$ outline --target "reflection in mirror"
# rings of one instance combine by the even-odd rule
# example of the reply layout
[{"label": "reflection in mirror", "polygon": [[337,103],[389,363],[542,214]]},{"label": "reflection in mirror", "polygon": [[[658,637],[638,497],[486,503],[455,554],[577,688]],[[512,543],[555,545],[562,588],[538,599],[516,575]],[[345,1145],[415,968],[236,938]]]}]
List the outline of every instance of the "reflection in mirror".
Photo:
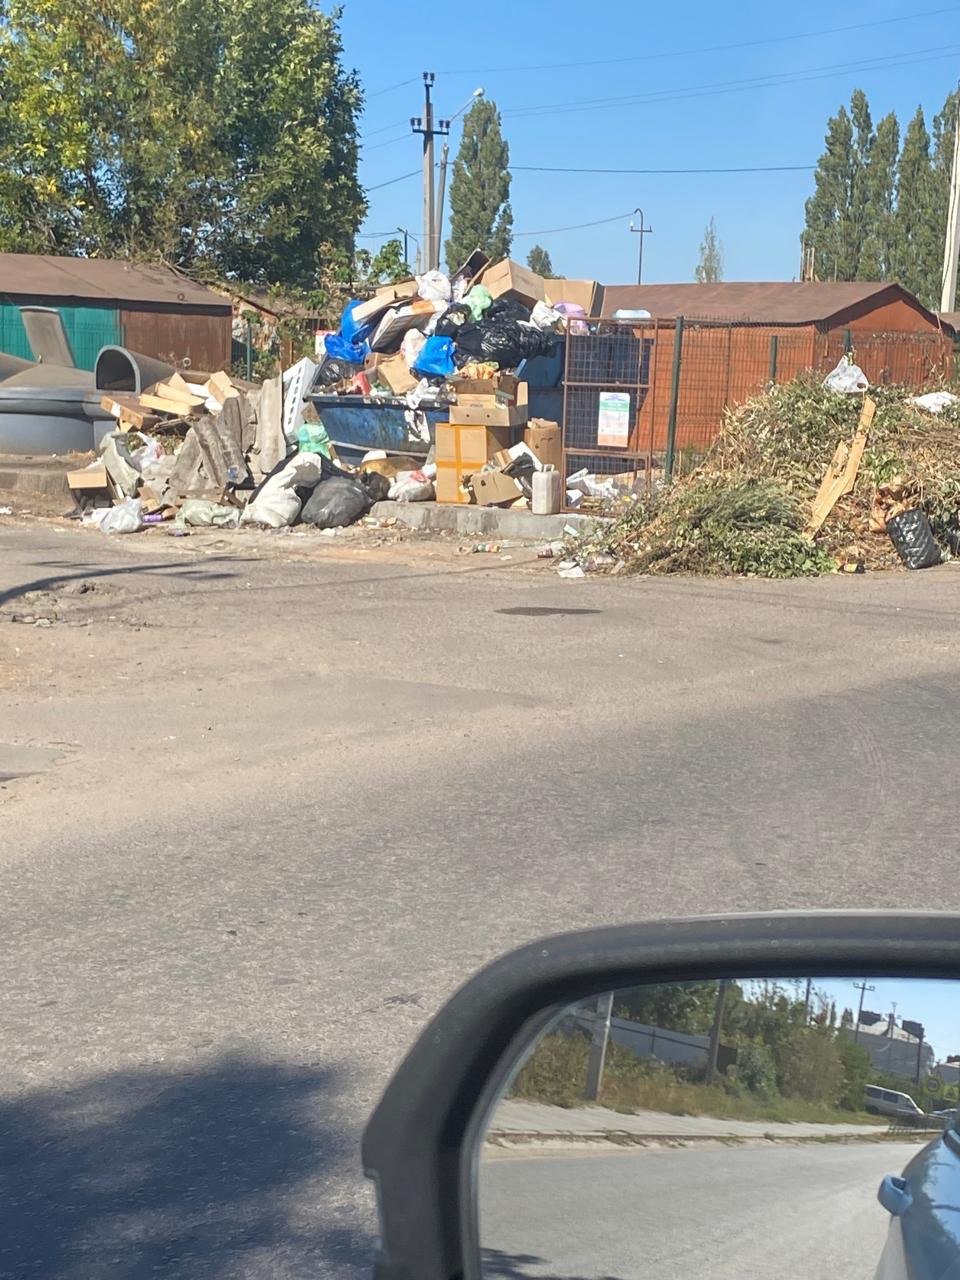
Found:
[{"label": "reflection in mirror", "polygon": [[960,1138],[953,1128],[960,1080],[960,983],[904,979],[739,980],[732,978],[608,991],[566,1009],[528,1049],[489,1119],[479,1160],[479,1218],[482,1274],[506,1280],[605,1280],[776,1277],[855,1277],[901,1280],[960,1274]]}]

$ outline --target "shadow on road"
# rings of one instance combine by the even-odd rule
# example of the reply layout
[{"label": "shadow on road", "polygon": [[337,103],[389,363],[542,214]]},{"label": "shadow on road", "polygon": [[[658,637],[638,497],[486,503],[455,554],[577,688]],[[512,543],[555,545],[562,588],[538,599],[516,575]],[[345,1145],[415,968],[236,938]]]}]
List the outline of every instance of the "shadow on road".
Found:
[{"label": "shadow on road", "polygon": [[[482,1276],[491,1280],[588,1280],[584,1277],[577,1277],[565,1272],[555,1270],[553,1264],[538,1256],[521,1253],[513,1253],[487,1248],[481,1250]],[[593,1275],[590,1280],[621,1280],[617,1277]]]},{"label": "shadow on road", "polygon": [[[202,579],[206,581],[218,581],[239,576],[234,572],[207,572],[207,566],[217,563],[236,565],[239,560],[235,557],[210,557],[197,566],[179,566],[164,562],[108,567],[85,567],[70,563],[71,572],[53,574],[11,587],[0,591],[0,606],[33,592],[54,590],[71,582],[91,579],[119,577],[124,575],[157,572],[172,579]],[[56,563],[39,567],[61,567]]]},{"label": "shadow on road", "polygon": [[353,1162],[337,1134],[323,1125],[324,1101],[331,1096],[335,1073],[318,1067],[299,1068],[232,1055],[197,1070],[134,1070],[102,1076],[73,1089],[36,1091],[0,1103],[0,1277],[21,1280],[169,1280],[222,1280],[253,1276],[368,1275],[373,1247],[348,1226],[331,1226],[318,1202],[323,1185],[353,1171]]}]

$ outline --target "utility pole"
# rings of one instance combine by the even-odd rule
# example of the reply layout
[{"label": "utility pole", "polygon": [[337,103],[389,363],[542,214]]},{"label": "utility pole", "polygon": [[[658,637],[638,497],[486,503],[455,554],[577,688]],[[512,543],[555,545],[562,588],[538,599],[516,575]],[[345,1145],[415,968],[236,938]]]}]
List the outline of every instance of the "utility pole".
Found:
[{"label": "utility pole", "polygon": [[449,122],[441,119],[435,127],[431,94],[435,79],[435,72],[424,72],[424,115],[419,118],[411,118],[411,128],[414,133],[420,133],[423,137],[424,257],[426,270],[436,269],[439,261],[439,247],[436,234],[434,184],[434,136],[444,136],[449,133]]},{"label": "utility pole", "polygon": [[812,978],[806,979],[806,986],[804,1006],[804,1026],[809,1024],[812,983]]},{"label": "utility pole", "polygon": [[597,997],[596,1013],[593,1022],[585,1091],[586,1100],[595,1102],[599,1100],[610,1031],[613,999],[613,992],[608,992]]},{"label": "utility pole", "polygon": [[924,1031],[921,1025],[921,1034],[918,1041],[917,1061],[916,1066],[915,1082],[919,1087],[921,1073],[922,1053],[924,1042]]},{"label": "utility pole", "polygon": [[876,988],[862,980],[862,983],[853,983],[854,989],[860,990],[860,996],[854,1038],[857,1044],[859,1041],[860,1018],[862,1013],[865,994],[868,991],[873,992]]},{"label": "utility pole", "polygon": [[633,211],[639,216],[639,226],[635,226],[631,221],[630,227],[630,231],[639,234],[639,243],[637,285],[642,284],[643,251],[644,239],[645,235],[652,233],[652,228],[645,225],[645,217],[642,209],[638,208]]},{"label": "utility pole", "polygon": [[713,1022],[710,1033],[708,1056],[707,1082],[711,1083],[715,1080],[718,1073],[718,1062],[723,1012],[729,980],[721,979],[718,985]]},{"label": "utility pole", "polygon": [[960,109],[959,107],[955,124],[955,134],[946,230],[940,311],[951,312],[956,309],[956,298],[958,278],[958,264],[960,264]]}]

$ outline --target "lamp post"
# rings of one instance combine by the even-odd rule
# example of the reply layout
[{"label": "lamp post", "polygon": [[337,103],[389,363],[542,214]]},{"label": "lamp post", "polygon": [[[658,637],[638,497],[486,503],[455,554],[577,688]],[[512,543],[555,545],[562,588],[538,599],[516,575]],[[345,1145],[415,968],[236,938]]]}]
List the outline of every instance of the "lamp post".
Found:
[{"label": "lamp post", "polygon": [[637,281],[638,285],[642,283],[643,251],[644,236],[651,233],[653,229],[645,225],[645,217],[642,209],[638,208],[634,210],[634,214],[639,216],[639,226],[635,226],[632,221],[630,225],[630,231],[639,234],[639,247]]}]

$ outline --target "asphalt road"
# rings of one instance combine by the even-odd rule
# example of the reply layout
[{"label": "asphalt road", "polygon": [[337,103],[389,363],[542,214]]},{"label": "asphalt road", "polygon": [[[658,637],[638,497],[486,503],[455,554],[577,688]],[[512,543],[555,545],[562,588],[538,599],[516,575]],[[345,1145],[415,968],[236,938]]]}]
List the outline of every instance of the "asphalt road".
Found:
[{"label": "asphalt road", "polygon": [[[555,930],[678,913],[792,907],[958,907],[954,766],[960,710],[957,651],[958,570],[799,583],[559,579],[545,567],[421,547],[408,554],[339,550],[333,539],[265,538],[262,560],[233,537],[106,539],[100,534],[0,524],[0,773],[35,772],[0,782],[0,1038],[0,1205],[0,1276],[29,1280],[167,1279],[271,1280],[367,1272],[374,1231],[372,1198],[359,1173],[357,1142],[364,1119],[396,1062],[437,1005],[478,965],[508,947]],[[49,628],[11,619],[57,613]]]},{"label": "asphalt road", "polygon": [[900,1171],[917,1152],[916,1145],[810,1145],[626,1151],[607,1155],[552,1154],[538,1158],[497,1158],[483,1162],[480,1177],[480,1239],[488,1280],[627,1280],[648,1275],[663,1280],[688,1280],[691,1275],[707,1275],[713,1280],[809,1280],[872,1280],[882,1252],[890,1219],[876,1199],[882,1175]]}]

